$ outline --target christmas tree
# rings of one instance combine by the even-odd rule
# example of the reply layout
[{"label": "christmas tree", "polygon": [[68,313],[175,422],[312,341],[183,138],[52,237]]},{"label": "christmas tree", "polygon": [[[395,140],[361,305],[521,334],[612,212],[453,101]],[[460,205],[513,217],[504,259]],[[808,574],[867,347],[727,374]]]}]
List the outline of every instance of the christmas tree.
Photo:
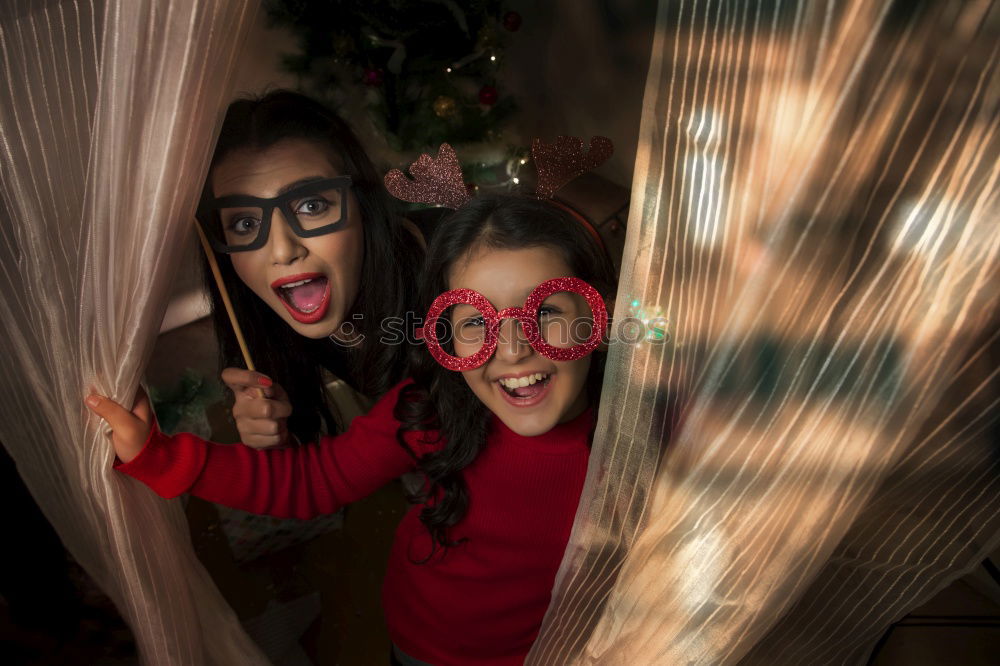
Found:
[{"label": "christmas tree", "polygon": [[521,26],[521,16],[505,9],[498,0],[437,0],[422,2],[407,0],[337,0],[318,3],[306,0],[268,0],[265,6],[272,24],[290,29],[299,36],[300,52],[286,57],[283,65],[298,77],[302,90],[339,107],[346,99],[365,99],[368,113],[391,149],[408,153],[448,143],[500,143],[502,127],[516,106],[500,89],[497,76],[503,64],[505,44]]}]

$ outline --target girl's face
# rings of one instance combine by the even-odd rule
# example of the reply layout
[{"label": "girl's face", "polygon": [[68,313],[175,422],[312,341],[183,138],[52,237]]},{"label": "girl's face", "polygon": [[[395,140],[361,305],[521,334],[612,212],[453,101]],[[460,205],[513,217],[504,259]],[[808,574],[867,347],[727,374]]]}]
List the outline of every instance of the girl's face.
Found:
[{"label": "girl's face", "polygon": [[[499,339],[495,354],[482,366],[462,373],[466,382],[479,399],[513,431],[524,436],[536,436],[546,433],[556,425],[578,416],[587,406],[586,382],[591,361],[590,355],[574,361],[553,361],[539,354],[529,345],[517,319],[503,319],[500,324]],[[480,292],[498,311],[510,307],[522,307],[530,292],[541,283],[553,278],[574,276],[558,252],[546,247],[533,247],[518,250],[475,249],[454,265],[449,273],[449,289],[467,288]],[[589,315],[589,309],[581,297],[564,293],[555,295],[543,305],[540,316],[541,326],[560,333],[547,341],[554,346],[568,347],[578,342],[573,335],[561,335],[569,329],[562,321],[577,319],[576,315]],[[471,356],[476,350],[475,338],[481,334],[476,309],[468,305],[456,305],[449,313],[455,336],[455,356]],[[581,334],[583,340],[589,335],[587,331]],[[531,381],[529,386],[516,386]]]},{"label": "girl's face", "polygon": [[[268,242],[260,249],[230,254],[234,269],[242,281],[301,335],[311,338],[322,338],[338,332],[357,296],[363,259],[364,241],[358,202],[352,191],[347,189],[347,221],[338,231],[308,238],[298,238],[278,210],[273,211]],[[342,169],[332,164],[324,151],[317,144],[301,139],[287,139],[261,151],[246,149],[230,153],[214,167],[210,178],[214,196],[247,195],[264,198],[274,197],[305,183],[344,175]],[[315,201],[292,202],[292,208],[315,206]]]}]

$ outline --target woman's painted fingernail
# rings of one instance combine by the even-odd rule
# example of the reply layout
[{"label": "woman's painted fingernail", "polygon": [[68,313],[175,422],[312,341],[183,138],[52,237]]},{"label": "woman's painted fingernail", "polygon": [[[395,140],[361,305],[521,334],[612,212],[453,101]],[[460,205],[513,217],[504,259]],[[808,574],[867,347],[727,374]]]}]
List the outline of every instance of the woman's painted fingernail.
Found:
[{"label": "woman's painted fingernail", "polygon": [[270,378],[260,375],[262,376],[258,376],[258,383],[264,387],[268,387],[272,386],[273,382]]},{"label": "woman's painted fingernail", "polygon": [[94,408],[98,407],[100,403],[100,397],[95,394],[91,394],[86,397],[85,400],[86,403],[89,407]]}]

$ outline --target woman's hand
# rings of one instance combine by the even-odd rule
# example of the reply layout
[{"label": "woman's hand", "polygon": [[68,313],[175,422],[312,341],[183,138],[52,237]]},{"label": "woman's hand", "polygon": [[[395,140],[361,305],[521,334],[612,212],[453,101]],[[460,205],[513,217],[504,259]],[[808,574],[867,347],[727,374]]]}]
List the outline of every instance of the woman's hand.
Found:
[{"label": "woman's hand", "polygon": [[251,447],[261,449],[280,446],[288,443],[291,437],[287,429],[287,418],[292,414],[292,407],[284,390],[263,374],[240,368],[226,368],[222,373],[222,380],[235,393],[235,401],[232,412],[242,443]]},{"label": "woman's hand", "polygon": [[117,457],[123,462],[128,463],[140,453],[148,437],[152,427],[153,417],[149,400],[144,390],[140,386],[131,412],[111,399],[95,394],[89,395],[84,401],[87,407],[103,419],[112,431],[112,443]]}]

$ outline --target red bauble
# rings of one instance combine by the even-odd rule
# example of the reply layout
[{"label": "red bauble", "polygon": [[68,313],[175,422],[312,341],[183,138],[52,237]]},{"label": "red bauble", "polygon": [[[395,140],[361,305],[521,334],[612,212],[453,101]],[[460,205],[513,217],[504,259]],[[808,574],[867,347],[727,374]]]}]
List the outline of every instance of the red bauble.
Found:
[{"label": "red bauble", "polygon": [[376,87],[374,86],[379,86],[383,83],[384,73],[382,69],[369,67],[364,69],[362,81],[365,85]]},{"label": "red bauble", "polygon": [[498,98],[498,93],[495,87],[488,85],[484,85],[479,92],[479,102],[484,105],[491,106],[497,102]]},{"label": "red bauble", "polygon": [[516,32],[521,27],[522,21],[522,17],[518,12],[512,11],[507,11],[503,17],[502,22],[505,29],[511,32]]}]

